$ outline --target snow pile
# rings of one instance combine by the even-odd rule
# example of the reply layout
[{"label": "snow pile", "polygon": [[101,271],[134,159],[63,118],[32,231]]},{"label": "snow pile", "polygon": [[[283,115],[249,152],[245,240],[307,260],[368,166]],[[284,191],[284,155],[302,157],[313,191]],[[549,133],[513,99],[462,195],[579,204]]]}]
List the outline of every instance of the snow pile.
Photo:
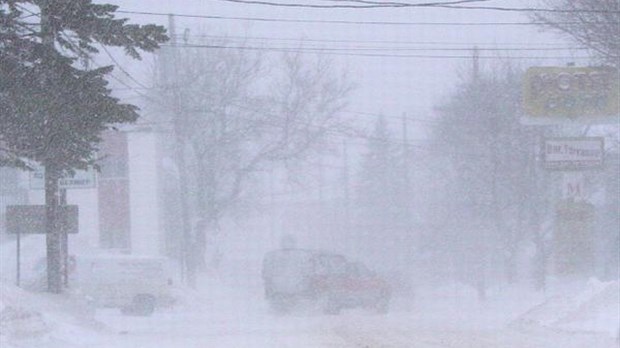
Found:
[{"label": "snow pile", "polygon": [[551,297],[519,317],[513,324],[519,326],[537,325],[561,330],[606,333],[612,336],[617,336],[620,325],[620,290],[618,281],[603,282],[593,279],[587,283],[584,289],[573,295],[560,295]]},{"label": "snow pile", "polygon": [[0,347],[51,347],[55,346],[72,347],[79,347],[86,346],[101,339],[101,335],[105,333],[104,325],[98,323],[92,319],[92,311],[77,299],[66,295],[59,295],[31,293],[5,282],[0,282]]},{"label": "snow pile", "polygon": [[35,297],[16,287],[0,283],[0,334],[4,339],[8,338],[37,337],[49,332],[50,328],[49,324],[44,320],[42,314],[34,309],[41,303]]},{"label": "snow pile", "polygon": [[580,330],[603,332],[608,332],[613,335],[617,334],[620,327],[620,290],[619,281],[605,283],[595,282],[591,282],[589,289],[590,291],[585,291],[577,302],[582,303],[556,322],[556,326],[571,330]]}]

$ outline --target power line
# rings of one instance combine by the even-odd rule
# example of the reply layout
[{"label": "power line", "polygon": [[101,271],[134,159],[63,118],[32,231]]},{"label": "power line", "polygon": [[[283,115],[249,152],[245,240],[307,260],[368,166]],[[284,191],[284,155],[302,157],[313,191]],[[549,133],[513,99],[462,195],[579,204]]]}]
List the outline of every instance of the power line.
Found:
[{"label": "power line", "polygon": [[[580,50],[588,50],[588,47],[568,47],[564,46],[552,47],[548,45],[539,47],[480,47],[475,44],[460,44],[468,47],[421,47],[387,46],[349,46],[333,48],[334,47],[316,45],[306,46],[306,42],[315,43],[388,43],[390,42],[355,40],[322,40],[316,39],[312,40],[288,38],[266,37],[221,36],[213,35],[197,36],[196,37],[208,38],[215,42],[219,41],[226,42],[227,40],[244,42],[250,40],[261,42],[294,42],[299,46],[285,47],[292,49],[302,48],[342,50],[376,51],[380,50],[387,51],[471,51],[473,46],[477,46],[479,51],[557,51]],[[451,43],[431,42],[425,42],[421,43],[401,41],[396,41],[393,43],[408,44],[427,44],[438,45]]]},{"label": "power line", "polygon": [[[372,21],[329,20],[307,19],[274,18],[266,17],[223,16],[213,15],[183,14],[142,11],[117,10],[116,13],[156,16],[167,16],[172,15],[183,18],[207,19],[226,20],[256,21],[261,22],[307,23],[326,24],[361,25],[379,25],[402,26],[517,26],[542,25],[545,23],[539,22],[420,22]],[[572,22],[564,22],[561,24],[577,24]],[[598,24],[606,22],[593,22],[590,24]]]},{"label": "power line", "polygon": [[540,12],[563,13],[619,13],[620,11],[590,10],[567,10],[543,8],[525,7],[518,8],[514,7],[488,6],[477,6],[459,5],[470,2],[480,2],[488,0],[467,0],[450,2],[416,3],[390,2],[388,3],[357,0],[350,0],[350,2],[357,2],[361,5],[325,5],[301,3],[286,3],[270,1],[254,0],[219,0],[219,1],[250,5],[259,5],[277,7],[306,8],[325,9],[362,9],[385,8],[436,8],[466,10],[486,10],[508,12]]},{"label": "power line", "polygon": [[[349,140],[356,139],[369,141],[384,140],[375,137],[363,134],[359,131],[345,132],[323,125],[317,125],[313,123],[297,120],[293,120],[293,122],[309,128],[314,128],[323,131],[323,135],[330,137],[336,137]],[[390,145],[405,146],[414,149],[431,153],[438,153],[449,154],[467,157],[480,158],[484,159],[488,156],[478,153],[456,152],[450,152],[432,147],[421,145],[401,142],[389,139],[385,142]],[[237,116],[237,118],[254,122],[258,121],[260,126],[268,126],[278,128],[284,126],[277,122],[277,115],[252,108],[243,106],[236,104],[231,104],[231,106],[275,119],[270,122],[266,120],[259,120]],[[379,116],[402,119],[402,117],[398,116],[383,115],[372,113],[347,110],[341,110],[340,113],[347,113],[374,116]],[[144,97],[148,100],[166,109],[171,110],[170,106],[146,95],[135,91],[138,95]],[[173,121],[161,121],[159,122],[152,122],[140,123],[137,125],[148,125],[152,126],[163,125],[172,125]],[[407,117],[407,119],[416,122],[430,123],[432,124],[440,121],[419,119],[415,118]],[[111,77],[127,87],[132,88],[112,74],[110,74]],[[349,143],[354,146],[366,146],[366,143]],[[199,112],[205,112],[200,110],[185,110],[186,113]]]},{"label": "power line", "polygon": [[[219,1],[245,4],[283,7],[306,8],[329,9],[362,9],[385,8],[422,7],[438,7],[461,4],[479,2],[485,2],[491,0],[459,0],[443,2],[412,3],[394,2],[358,1],[350,0],[346,2],[358,3],[356,4],[348,4],[326,5],[303,3],[286,3],[266,1],[256,0],[219,0]],[[342,3],[343,1],[337,1]]]},{"label": "power line", "polygon": [[142,88],[146,89],[150,88],[146,86],[136,79],[123,68],[109,51],[105,46],[106,45],[100,45],[109,58],[111,59],[115,66],[119,68],[119,70],[135,83]]},{"label": "power line", "polygon": [[[484,45],[489,45],[492,43],[472,42],[419,41],[387,40],[360,40],[316,39],[303,37],[301,38],[281,37],[259,36],[245,36],[223,35],[194,34],[189,36],[198,38],[218,40],[224,41],[229,40],[237,40],[244,41],[248,40],[265,41],[278,41],[302,43],[310,42],[329,43],[355,43],[392,44],[415,45],[446,45],[467,46],[470,50],[474,45],[485,51]],[[518,46],[516,47],[529,46],[534,47],[538,46],[545,47],[551,47],[561,49],[582,49],[582,47],[552,47],[566,44],[562,43],[550,43],[520,42],[500,43],[494,42],[493,45]],[[185,35],[179,34],[177,38],[185,38]]]},{"label": "power line", "polygon": [[[334,136],[343,137],[347,139],[355,138],[369,140],[381,140],[368,136],[364,136],[358,133],[354,135],[350,134],[345,134],[329,127],[325,126],[312,124],[313,123],[303,122],[304,126],[316,128],[324,131],[326,136]],[[148,87],[139,81],[123,68],[105,46],[101,45],[101,46],[104,51],[112,61],[116,67],[141,88],[148,90],[155,89],[152,87]],[[134,91],[137,95],[166,108],[168,108],[168,106],[149,96],[139,92],[137,88],[131,86],[126,83],[113,74],[107,74],[112,78],[130,90]],[[64,35],[65,38],[70,46],[78,52],[85,54],[85,52],[73,42],[71,37]],[[232,105],[236,107],[272,117],[278,117],[272,114],[267,114],[261,111],[237,105]],[[366,115],[378,116],[378,114],[374,114],[354,111],[343,111],[341,112]],[[152,125],[163,124],[156,122],[148,122],[144,123],[139,123],[136,125]],[[280,127],[280,125],[272,123],[270,124],[261,119],[261,124]],[[92,63],[99,68],[103,67],[95,62],[94,62]],[[419,147],[419,145],[405,144],[408,146],[415,147]],[[389,140],[388,143],[403,145]],[[415,119],[410,120],[423,122],[423,120]],[[470,154],[460,154],[463,155],[472,155]],[[358,144],[362,146],[367,144]],[[171,122],[166,122],[167,124]]]},{"label": "power line", "polygon": [[[450,59],[471,59],[471,55],[443,55],[421,54],[395,54],[373,53],[363,53],[357,52],[353,49],[325,48],[309,48],[273,47],[241,46],[198,44],[188,44],[176,45],[162,44],[162,47],[194,48],[209,49],[228,49],[245,50],[262,51],[311,53],[320,54],[342,56],[371,57],[406,58]],[[571,59],[592,59],[588,56],[480,56],[481,59]]]},{"label": "power line", "polygon": [[[324,131],[323,136],[347,140],[347,144],[358,147],[366,147],[369,143],[350,141],[354,139],[368,141],[384,141],[386,144],[396,146],[405,146],[409,148],[430,153],[435,153],[457,155],[459,156],[485,159],[489,156],[478,152],[462,152],[448,151],[431,146],[423,145],[419,144],[405,143],[401,141],[390,138],[384,139],[362,134],[358,132],[354,134],[352,133],[344,133],[334,129],[324,126],[303,122],[302,124],[311,128],[316,128]],[[160,122],[147,122],[139,123],[136,125],[145,126],[172,125],[172,121],[162,121]],[[266,122],[266,120],[260,120],[260,126],[268,126],[281,129],[282,125],[274,122]],[[249,110],[265,116],[275,117],[275,115],[244,107],[239,108]],[[323,139],[323,143],[334,145],[341,145],[342,143]],[[244,117],[236,116],[237,118],[245,120],[258,121],[254,119],[249,119]],[[389,115],[385,117],[397,117]]]},{"label": "power line", "polygon": [[[376,113],[365,112],[349,110],[344,110],[340,112],[359,115],[378,117],[392,118],[395,119],[401,120],[404,118],[401,116],[395,116],[387,115]],[[440,120],[425,119],[409,117],[405,117],[405,119],[412,122],[432,124],[437,124]]]},{"label": "power line", "polygon": [[465,0],[443,1],[437,1],[430,3],[414,3],[399,1],[401,2],[388,1],[380,0],[382,1],[360,0],[323,0],[326,1],[341,3],[346,2],[350,3],[354,3],[370,5],[389,5],[401,7],[414,6],[427,6],[448,5],[452,5],[468,3],[483,2],[493,1],[491,0]]}]

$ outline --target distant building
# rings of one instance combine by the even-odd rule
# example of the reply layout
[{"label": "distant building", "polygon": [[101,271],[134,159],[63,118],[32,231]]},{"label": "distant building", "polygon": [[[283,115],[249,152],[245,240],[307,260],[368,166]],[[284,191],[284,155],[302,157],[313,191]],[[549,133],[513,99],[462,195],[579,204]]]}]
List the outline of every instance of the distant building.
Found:
[{"label": "distant building", "polygon": [[[160,230],[159,216],[158,181],[156,137],[152,132],[127,131],[108,131],[101,135],[103,139],[98,153],[100,170],[96,175],[96,185],[90,188],[67,189],[67,204],[78,205],[79,211],[79,234],[70,236],[70,253],[89,252],[94,249],[105,251],[146,255],[164,255],[164,235]],[[0,241],[7,238],[6,223],[6,209],[7,205],[44,204],[45,192],[39,185],[32,185],[31,173],[13,168],[0,167]]]}]

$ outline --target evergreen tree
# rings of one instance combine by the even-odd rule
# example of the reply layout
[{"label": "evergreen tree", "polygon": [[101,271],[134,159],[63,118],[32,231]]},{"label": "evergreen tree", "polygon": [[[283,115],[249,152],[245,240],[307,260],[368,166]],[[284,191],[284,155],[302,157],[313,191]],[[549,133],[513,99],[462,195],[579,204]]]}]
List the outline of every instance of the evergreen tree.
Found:
[{"label": "evergreen tree", "polygon": [[51,292],[61,292],[59,234],[57,227],[58,181],[63,172],[83,168],[94,163],[93,153],[97,150],[101,132],[119,123],[132,122],[138,118],[137,107],[122,103],[112,96],[105,77],[113,68],[108,66],[91,70],[77,68],[78,59],[98,52],[96,44],[121,47],[133,58],[140,59],[139,50],[150,52],[158,48],[159,44],[166,41],[165,29],[161,26],[128,24],[126,19],[116,19],[117,5],[95,4],[89,0],[1,0],[0,6],[0,143],[4,153],[9,155],[0,163],[25,166],[28,159],[44,165],[46,172],[45,184],[46,190],[47,222],[48,286]]},{"label": "evergreen tree", "polygon": [[101,132],[116,123],[133,122],[138,118],[137,107],[122,103],[112,96],[105,77],[114,67],[108,66],[87,71],[76,66],[77,61],[86,55],[98,53],[95,44],[122,47],[131,57],[140,58],[138,50],[153,51],[166,39],[164,27],[152,25],[139,26],[127,24],[127,19],[115,19],[116,6],[95,4],[87,0],[74,1],[70,0],[8,1],[0,1],[0,95],[0,119],[2,148],[20,159],[35,160],[58,171],[84,168],[93,162],[92,154],[97,148]]},{"label": "evergreen tree", "polygon": [[396,252],[399,255],[392,255],[391,259],[397,262],[398,256],[403,256],[409,246],[403,242],[409,229],[405,224],[408,212],[406,207],[405,200],[411,197],[406,197],[402,172],[402,159],[398,144],[395,144],[390,134],[385,117],[378,117],[372,135],[368,138],[367,151],[363,156],[357,189],[357,200],[359,228],[358,229],[361,234],[361,245],[366,245],[373,249],[366,252],[374,262],[379,261],[384,255]]}]

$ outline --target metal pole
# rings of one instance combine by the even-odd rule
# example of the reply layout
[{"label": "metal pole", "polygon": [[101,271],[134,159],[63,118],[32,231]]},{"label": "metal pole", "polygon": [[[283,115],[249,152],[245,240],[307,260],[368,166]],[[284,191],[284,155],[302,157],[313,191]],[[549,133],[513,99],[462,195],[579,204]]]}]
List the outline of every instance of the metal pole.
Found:
[{"label": "metal pole", "polygon": [[[62,258],[63,280],[64,287],[68,287],[68,232],[65,224],[62,225],[61,232],[61,254]],[[67,189],[60,189],[60,207],[64,209],[65,215],[65,220],[67,217],[67,213],[66,209],[67,201]]]},{"label": "metal pole", "polygon": [[16,241],[16,249],[17,247],[16,254],[16,286],[18,287],[20,286],[21,268],[21,263],[20,265],[21,260],[21,256],[20,252],[21,248],[21,231],[22,230],[18,229],[16,235],[17,240]]}]

